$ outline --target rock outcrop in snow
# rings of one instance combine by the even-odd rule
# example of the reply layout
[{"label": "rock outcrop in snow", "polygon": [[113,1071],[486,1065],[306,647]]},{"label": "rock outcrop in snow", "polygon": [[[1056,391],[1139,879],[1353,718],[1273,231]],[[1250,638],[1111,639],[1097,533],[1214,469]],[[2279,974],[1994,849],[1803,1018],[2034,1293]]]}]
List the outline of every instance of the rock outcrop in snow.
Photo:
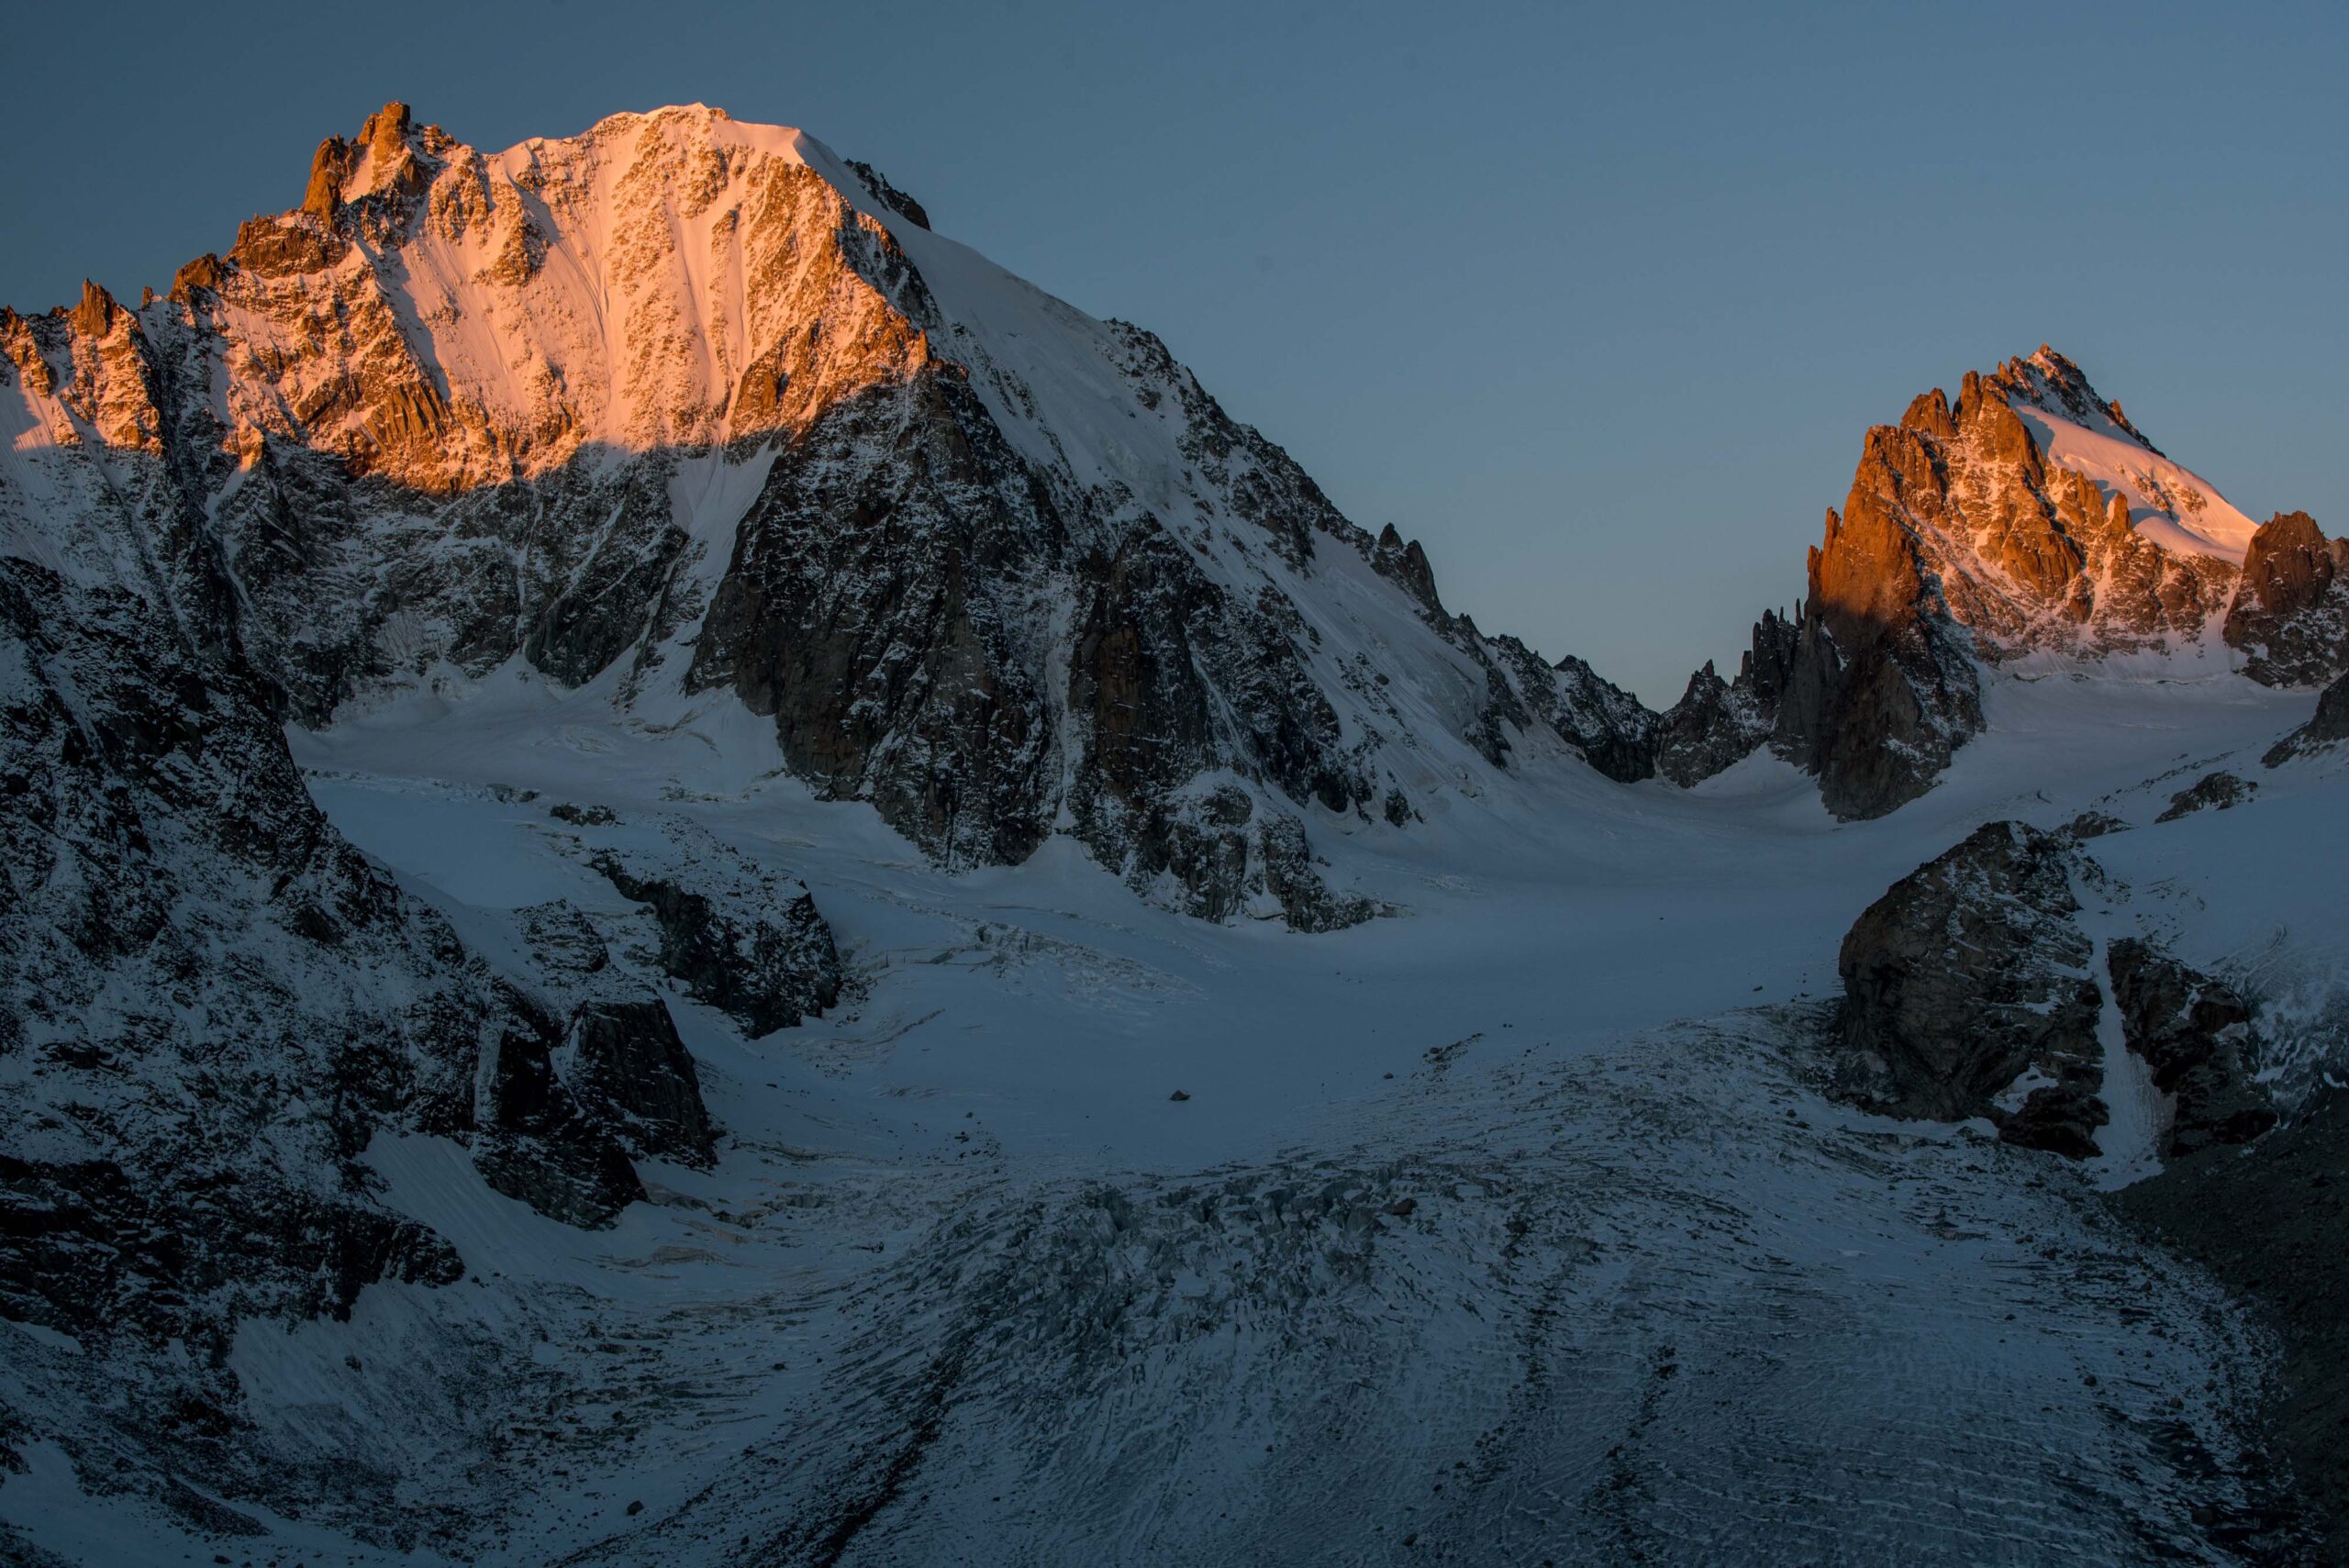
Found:
[{"label": "rock outcrop in snow", "polygon": [[2343,674],[2320,695],[2316,710],[2310,722],[2288,734],[2263,757],[2264,765],[2274,768],[2295,757],[2319,754],[2349,739],[2349,673]]},{"label": "rock outcrop in snow", "polygon": [[2159,1143],[2165,1158],[2191,1154],[2212,1146],[2249,1142],[2276,1125],[2278,1112],[2253,1079],[2249,1057],[2254,1040],[2252,1008],[2234,989],[2178,962],[2139,939],[2122,938],[2109,944],[2107,966],[2127,1049],[2146,1062],[2156,1090],[2169,1097],[2173,1114]]},{"label": "rock outcrop in snow", "polygon": [[2164,1107],[2151,1151],[2168,1158],[2221,1143],[2246,1143],[2277,1124],[2277,1110],[2254,1080],[2257,1043],[2251,1006],[2229,985],[2192,969],[2140,937],[2118,937],[2100,947],[2084,926],[2077,887],[2109,882],[2074,837],[2003,820],[1990,823],[1896,884],[1853,925],[1840,949],[1842,1084],[1858,1100],[1893,1115],[1951,1120],[1983,1116],[1996,1124],[2004,1141],[2083,1159],[2104,1153],[2099,1132],[2112,1119],[2106,1077],[2113,1063],[2107,1036],[2143,1062]]},{"label": "rock outcrop in snow", "polygon": [[2007,1140],[2078,1157],[2095,1153],[2094,1131],[2109,1118],[2096,1094],[2102,1070],[2097,1030],[2101,998],[2090,972],[2094,946],[2078,926],[2072,879],[2079,862],[2065,840],[2015,822],[1993,822],[1898,884],[1863,915],[1844,939],[1838,962],[1845,991],[1840,1023],[1851,1084],[1861,1098],[1893,1114],[1951,1120],[1992,1116]]},{"label": "rock outcrop in snow", "polygon": [[[464,1272],[448,1241],[382,1204],[365,1155],[373,1140],[422,1133],[453,1141],[493,1188],[574,1225],[605,1225],[642,1190],[616,1132],[560,1072],[561,1019],[477,957],[444,918],[351,848],[317,810],[288,755],[273,688],[246,664],[230,629],[206,613],[203,557],[150,530],[108,532],[102,514],[47,566],[16,554],[0,560],[0,1057],[9,1064],[0,1100],[11,1134],[0,1164],[0,1290],[7,1318],[106,1346],[153,1373],[100,1401],[120,1430],[170,1444],[192,1473],[237,1399],[224,1356],[241,1321],[340,1316],[378,1279],[445,1285]],[[139,562],[123,581],[87,573],[94,559]]]},{"label": "rock outcrop in snow", "polygon": [[[845,980],[834,939],[805,885],[777,886],[740,873],[730,879],[715,855],[705,850],[703,858],[689,862],[697,887],[650,869],[632,870],[625,858],[605,851],[595,853],[590,862],[624,897],[646,910],[652,930],[644,954],[649,964],[682,985],[693,997],[730,1016],[750,1039],[791,1027],[839,1002]],[[722,902],[710,895],[721,880],[733,882]]]},{"label": "rock outcrop in snow", "polygon": [[2228,810],[2253,798],[2259,786],[2229,772],[2220,771],[2204,775],[2190,785],[2173,794],[2166,807],[2155,817],[2156,823],[2174,821],[2202,810]]}]

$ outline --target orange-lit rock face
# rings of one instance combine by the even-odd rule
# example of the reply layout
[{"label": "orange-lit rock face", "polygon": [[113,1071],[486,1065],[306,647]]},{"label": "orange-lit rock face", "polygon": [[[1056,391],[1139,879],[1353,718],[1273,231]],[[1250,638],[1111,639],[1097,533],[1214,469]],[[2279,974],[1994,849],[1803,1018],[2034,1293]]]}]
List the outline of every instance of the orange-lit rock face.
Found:
[{"label": "orange-lit rock face", "polygon": [[17,370],[26,395],[25,428],[15,436],[15,445],[95,446],[152,455],[161,451],[161,416],[152,395],[150,351],[136,315],[120,307],[106,290],[85,281],[82,299],[73,309],[30,320],[0,311],[0,350]]},{"label": "orange-lit rock face", "polygon": [[[2280,519],[2260,528],[2145,440],[2116,406],[2099,398],[2077,366],[2047,348],[1986,375],[1967,373],[1954,405],[1939,389],[1913,399],[1898,425],[1870,429],[1844,505],[1809,555],[1807,605],[1796,623],[1765,620],[1734,685],[1700,678],[1665,723],[1669,761],[1685,783],[1727,764],[1763,739],[1820,776],[1823,796],[1839,816],[1875,816],[1920,794],[1982,721],[1976,668],[2041,652],[2088,658],[2131,650],[2211,646],[2223,637],[2259,680],[2319,682],[2349,660],[2349,590],[2336,606],[2326,564],[2345,553],[2314,529]],[[2245,558],[2264,584],[2238,590]]]},{"label": "orange-lit rock face", "polygon": [[[633,675],[660,662],[662,641],[706,611],[774,451],[850,405],[856,430],[923,376],[960,373],[933,361],[926,328],[936,309],[891,233],[807,161],[813,143],[699,107],[615,117],[577,137],[484,155],[393,106],[319,149],[302,207],[244,224],[232,249],[183,267],[169,298],[129,312],[93,284],[73,310],[0,321],[12,385],[0,385],[0,432],[26,480],[0,512],[37,506],[52,519],[104,517],[137,544],[161,529],[174,573],[200,597],[233,578],[249,643],[308,724],[374,689],[486,671],[517,655],[564,684],[587,680],[634,646]],[[57,527],[59,547],[101,574],[125,557],[104,528]],[[979,410],[915,398],[896,428],[907,441]],[[873,465],[883,455],[834,439],[831,462]],[[904,497],[875,475],[883,512]]]},{"label": "orange-lit rock face", "polygon": [[[2168,466],[2111,405],[2101,402],[2072,362],[2044,350],[2028,361],[2012,361],[1989,376],[1967,373],[1954,410],[1938,391],[1916,399],[1898,427],[1870,431],[1847,516],[1863,492],[1882,500],[1910,550],[1916,571],[1934,583],[1951,617],[1974,631],[1978,651],[1993,662],[2039,649],[2088,654],[2199,637],[2227,603],[2238,573],[2225,556],[2165,548],[2136,528],[2128,496],[2045,450],[2032,420],[2093,421],[2111,446],[2142,448],[2144,487],[2154,491]],[[1878,532],[1870,561],[1854,560],[1829,575],[1865,584],[1873,573],[1891,573],[1881,585],[1841,587],[1840,593],[1880,599],[1907,591],[1903,570],[1880,566],[1888,546]],[[2172,482],[2156,492],[2167,495],[2184,488]]]},{"label": "orange-lit rock face", "polygon": [[2327,538],[2308,513],[2281,513],[2259,528],[2246,554],[2242,583],[2227,614],[2223,629],[2227,642],[2248,656],[2247,671],[2254,678],[2273,684],[2322,684],[2349,669],[2349,539]]},{"label": "orange-lit rock face", "polygon": [[592,444],[619,453],[710,444],[799,428],[841,396],[910,375],[929,361],[925,335],[882,285],[905,271],[890,236],[801,161],[787,139],[727,134],[731,123],[706,109],[618,117],[572,140],[533,142],[493,158],[411,121],[396,104],[372,118],[355,141],[322,145],[302,208],[247,224],[229,257],[182,279],[192,318],[217,337],[226,446],[240,450],[255,431],[341,457],[352,469],[438,495],[549,472]]},{"label": "orange-lit rock face", "polygon": [[1811,559],[1810,585],[1813,604],[1842,633],[1902,622],[1915,614],[1924,589],[1904,521],[1921,507],[1937,516],[1939,500],[1930,452],[1911,432],[1882,426],[1869,432],[1865,452],[1841,517],[1831,511],[1822,548]]}]

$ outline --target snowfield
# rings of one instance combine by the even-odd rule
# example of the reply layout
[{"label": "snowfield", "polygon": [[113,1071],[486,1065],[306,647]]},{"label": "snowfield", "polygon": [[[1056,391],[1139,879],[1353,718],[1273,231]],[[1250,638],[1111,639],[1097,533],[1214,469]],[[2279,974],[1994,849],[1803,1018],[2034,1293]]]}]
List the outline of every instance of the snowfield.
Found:
[{"label": "snowfield", "polygon": [[[1557,758],[1373,851],[1328,812],[1312,823],[1334,879],[1394,905],[1395,916],[1327,936],[1185,919],[1141,900],[1059,838],[1022,867],[942,873],[859,806],[819,803],[781,772],[769,728],[719,695],[650,727],[593,687],[563,695],[512,669],[292,741],[329,817],[495,962],[518,962],[510,912],[551,899],[618,906],[585,857],[605,847],[679,868],[729,856],[808,883],[859,984],[833,1016],[755,1040],[678,991],[669,1000],[724,1137],[715,1170],[644,1164],[652,1196],[601,1233],[558,1225],[489,1190],[454,1144],[381,1135],[366,1153],[390,1204],[454,1243],[469,1276],[452,1286],[372,1285],[348,1322],[247,1323],[234,1351],[259,1449],[301,1501],[233,1551],[256,1562],[2226,1562],[2260,1546],[2276,1479],[2246,1429],[2271,1351],[2214,1285],[2118,1227],[2097,1193],[2142,1167],[2142,1148],[2086,1167],[1997,1143],[1987,1128],[1883,1120],[1821,1097],[1822,1033],[1842,929],[1887,884],[1990,817],[2057,826],[2092,804],[2135,825],[2089,846],[2118,882],[2096,920],[2159,930],[2185,955],[2306,1008],[2341,992],[2343,769],[2317,760],[2262,774],[2255,759],[2310,704],[2226,674],[2188,681],[2054,670],[1994,683],[1992,723],[1926,799],[1882,821],[1835,826],[1809,782],[1763,753],[1694,791],[1614,784]],[[0,1492],[0,1518],[68,1562],[206,1561],[216,1549],[130,1501],[76,1493],[61,1453],[39,1444]],[[2252,805],[2150,826],[2173,792],[2222,764],[2262,784]],[[7,1398],[34,1398],[75,1344],[8,1324]],[[607,825],[556,818],[555,804],[609,807]]]}]

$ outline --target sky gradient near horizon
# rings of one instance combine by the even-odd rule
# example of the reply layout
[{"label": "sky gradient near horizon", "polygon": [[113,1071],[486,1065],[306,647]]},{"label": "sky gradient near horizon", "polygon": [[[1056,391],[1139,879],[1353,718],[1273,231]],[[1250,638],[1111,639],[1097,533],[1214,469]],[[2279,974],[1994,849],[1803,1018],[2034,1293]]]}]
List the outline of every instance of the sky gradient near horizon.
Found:
[{"label": "sky gradient near horizon", "polygon": [[298,203],[313,147],[395,97],[476,146],[576,132],[607,113],[693,100],[806,129],[919,197],[938,228],[1083,308],[1153,328],[1230,410],[1289,449],[1354,520],[1423,539],[1447,603],[1554,656],[1574,651],[1659,706],[1709,657],[1732,666],[1755,613],[1800,596],[1803,552],[1847,487],[1865,426],[1896,418],[1913,395],[2047,341],[2074,357],[2148,436],[2256,517],[2299,506],[2333,534],[2349,530],[2349,6],[1809,6],[1792,18],[1745,6],[951,6],[898,0],[829,7],[538,0],[451,13],[273,3],[198,7],[95,3],[18,8],[7,29],[18,67],[0,105],[0,303],[33,310],[72,300],[85,273],[130,299],[201,251],[226,249],[240,218]]}]

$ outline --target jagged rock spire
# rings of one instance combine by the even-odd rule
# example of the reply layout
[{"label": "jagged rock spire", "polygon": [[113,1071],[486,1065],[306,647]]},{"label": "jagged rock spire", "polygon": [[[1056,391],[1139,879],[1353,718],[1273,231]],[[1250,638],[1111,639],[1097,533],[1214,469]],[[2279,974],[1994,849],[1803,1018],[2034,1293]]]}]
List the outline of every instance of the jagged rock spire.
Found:
[{"label": "jagged rock spire", "polygon": [[[2261,552],[2253,527],[2204,481],[2164,457],[2070,359],[2044,346],[1987,374],[1967,372],[1954,403],[1939,388],[1912,399],[1898,424],[1870,429],[1843,508],[1829,511],[1822,543],[1809,552],[1804,620],[1790,639],[1757,625],[1754,652],[1735,706],[1700,680],[1665,722],[1685,771],[1713,766],[1754,738],[1758,723],[1779,751],[1819,774],[1828,804],[1842,816],[1875,816],[1920,794],[1982,721],[1976,668],[2038,652],[2086,657],[2200,639],[2231,604],[2244,552]],[[2304,680],[2349,659],[2349,639],[2329,629],[2313,634],[2315,649],[2253,663]],[[2285,570],[2274,595],[2305,616],[2321,567]],[[2277,534],[2279,559],[2330,560],[2329,546]],[[2228,617],[2227,642],[2244,648],[2261,623],[2257,609]]]}]

